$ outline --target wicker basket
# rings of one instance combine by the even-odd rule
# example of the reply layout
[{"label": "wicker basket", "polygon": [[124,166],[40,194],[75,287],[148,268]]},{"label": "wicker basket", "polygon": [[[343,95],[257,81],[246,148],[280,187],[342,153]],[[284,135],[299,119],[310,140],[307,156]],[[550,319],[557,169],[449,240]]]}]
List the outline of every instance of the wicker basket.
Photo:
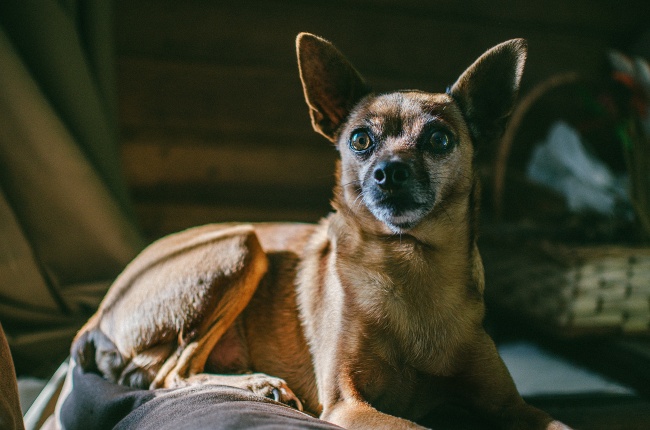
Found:
[{"label": "wicker basket", "polygon": [[[496,226],[490,226],[481,246],[486,272],[487,284],[486,295],[492,306],[535,323],[544,329],[563,336],[570,336],[621,333],[628,334],[650,334],[650,248],[641,246],[623,246],[619,244],[591,246],[580,246],[543,239],[537,234],[527,234],[519,229],[497,222]],[[503,198],[507,161],[517,131],[528,109],[550,89],[578,81],[577,74],[569,73],[552,77],[534,88],[517,106],[499,147],[495,164],[494,205],[498,221],[504,206]]]},{"label": "wicker basket", "polygon": [[650,334],[650,248],[640,248],[613,246],[577,247],[544,242],[516,247],[493,242],[484,253],[489,299],[491,303],[508,312],[528,319],[548,331],[567,336],[620,333],[631,334]]}]

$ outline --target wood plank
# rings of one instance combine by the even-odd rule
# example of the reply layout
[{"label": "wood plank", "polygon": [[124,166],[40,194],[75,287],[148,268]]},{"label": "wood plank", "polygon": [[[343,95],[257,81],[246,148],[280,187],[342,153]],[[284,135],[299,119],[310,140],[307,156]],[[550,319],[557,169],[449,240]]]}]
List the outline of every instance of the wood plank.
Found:
[{"label": "wood plank", "polygon": [[263,136],[293,136],[299,138],[312,134],[309,118],[297,75],[285,76],[282,71],[256,68],[227,67],[201,64],[192,64],[133,59],[120,59],[118,69],[120,122],[128,133],[128,127],[158,129],[178,129],[196,132],[202,130],[214,133],[229,133],[255,138],[263,130]]},{"label": "wood plank", "polygon": [[338,153],[324,140],[318,144],[309,142],[303,145],[255,145],[250,142],[213,140],[184,135],[176,136],[172,134],[161,135],[150,133],[127,139],[121,147],[123,166],[128,183],[135,188],[152,188],[172,185],[178,188],[230,186],[249,187],[272,187],[310,189],[331,189],[334,182],[335,161]]},{"label": "wood plank", "polygon": [[[276,141],[301,141],[309,136],[313,137],[295,65],[282,69],[246,67],[204,63],[187,63],[146,59],[122,58],[118,64],[120,122],[126,129],[151,128],[168,128],[191,131],[248,136],[252,138],[263,136],[275,136]],[[581,48],[573,43],[568,50],[565,39],[549,37],[541,46],[538,41],[530,41],[529,65],[524,76],[524,86],[529,86],[543,77],[566,70],[577,70],[591,79],[600,74],[596,65],[603,61],[604,52],[601,47],[589,45]],[[459,62],[457,58],[437,68],[428,61],[421,60],[425,55],[421,52],[414,56],[409,55],[405,61],[392,61],[402,66],[388,78],[372,72],[368,77],[369,82],[377,84],[379,90],[403,88],[416,88],[442,92],[471,61],[463,59],[462,65],[450,65]],[[403,77],[409,67],[431,71],[418,78]],[[552,56],[554,61],[543,61]],[[472,57],[478,56],[481,52],[475,52]],[[393,58],[404,58],[403,54]]]},{"label": "wood plank", "polygon": [[218,222],[316,222],[328,213],[328,209],[316,208],[289,208],[219,205],[210,205],[193,203],[139,202],[136,206],[136,211],[142,228],[148,238],[152,240],[174,232],[195,226]]},{"label": "wood plank", "polygon": [[628,1],[615,8],[604,2],[582,0],[578,2],[526,3],[510,1],[503,7],[480,1],[460,4],[446,0],[433,6],[426,2],[412,0],[404,4],[392,0],[373,5],[363,2],[296,3],[283,1],[234,3],[216,2],[154,2],[140,0],[120,3],[118,9],[118,52],[121,57],[146,57],[191,62],[206,62],[219,64],[287,69],[295,68],[293,41],[297,32],[308,30],[332,39],[364,73],[372,73],[385,77],[400,77],[408,87],[410,81],[429,80],[431,89],[447,86],[478,55],[492,45],[512,37],[526,37],[531,43],[531,77],[537,79],[555,71],[577,68],[585,72],[593,70],[604,50],[638,33],[649,13],[636,1]]},{"label": "wood plank", "polygon": [[[442,45],[450,45],[468,26],[482,28],[486,40],[492,29],[502,29],[528,36],[535,33],[545,35],[561,33],[589,39],[606,39],[611,43],[620,38],[628,38],[644,29],[650,13],[644,0],[622,0],[614,6],[608,0],[592,0],[529,2],[507,0],[496,3],[479,0],[467,1],[441,0],[434,3],[421,0],[341,1],[314,2],[278,1],[217,2],[195,1],[125,0],[117,3],[117,39],[119,52],[125,54],[169,56],[193,58],[217,58],[224,53],[231,53],[248,64],[252,61],[276,61],[275,52],[300,31],[313,31],[333,38],[354,40],[358,52],[373,44],[384,47],[405,36],[422,44],[437,40]],[[254,57],[245,57],[245,52],[258,52]]]},{"label": "wood plank", "polygon": [[467,0],[461,3],[455,0],[438,0],[434,2],[419,0],[358,0],[354,2],[361,8],[379,4],[386,10],[397,10],[419,14],[432,14],[444,20],[514,27],[534,28],[549,33],[575,33],[591,37],[605,33],[613,37],[634,34],[644,27],[650,17],[650,11],[645,0],[625,0],[613,3],[609,0],[575,0],[571,1],[549,0],[542,2],[523,2],[519,0],[502,0],[497,3],[479,0]]}]

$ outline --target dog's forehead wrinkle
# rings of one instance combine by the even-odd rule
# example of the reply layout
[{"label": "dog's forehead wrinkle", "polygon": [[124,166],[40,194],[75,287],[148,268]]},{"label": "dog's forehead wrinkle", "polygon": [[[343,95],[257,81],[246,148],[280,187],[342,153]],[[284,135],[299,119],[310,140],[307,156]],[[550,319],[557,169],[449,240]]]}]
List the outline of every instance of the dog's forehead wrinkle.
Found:
[{"label": "dog's forehead wrinkle", "polygon": [[370,111],[364,121],[362,126],[368,128],[377,137],[383,140],[388,138],[397,138],[402,141],[402,145],[414,144],[421,134],[427,125],[433,122],[446,122],[441,114],[445,110],[437,108],[431,110],[429,106],[423,106],[418,100],[412,100],[402,97],[399,103],[395,104],[391,103],[389,107],[386,103],[379,104],[380,109]]}]

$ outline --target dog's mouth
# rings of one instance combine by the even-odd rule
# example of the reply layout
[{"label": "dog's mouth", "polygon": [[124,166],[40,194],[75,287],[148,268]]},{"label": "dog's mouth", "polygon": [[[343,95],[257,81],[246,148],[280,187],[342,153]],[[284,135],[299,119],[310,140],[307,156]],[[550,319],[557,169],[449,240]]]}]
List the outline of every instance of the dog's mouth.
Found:
[{"label": "dog's mouth", "polygon": [[402,233],[415,227],[431,209],[431,205],[427,203],[430,199],[422,199],[412,193],[404,191],[397,193],[386,193],[376,189],[372,191],[364,194],[364,201],[369,210],[376,218],[387,226],[395,233]]}]

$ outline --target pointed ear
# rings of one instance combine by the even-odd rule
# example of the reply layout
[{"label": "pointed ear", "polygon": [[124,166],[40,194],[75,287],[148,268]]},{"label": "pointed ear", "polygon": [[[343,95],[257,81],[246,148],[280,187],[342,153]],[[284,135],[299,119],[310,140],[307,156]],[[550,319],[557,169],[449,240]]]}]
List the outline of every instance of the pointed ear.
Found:
[{"label": "pointed ear", "polygon": [[448,92],[458,104],[466,119],[475,142],[487,142],[498,137],[502,134],[509,116],[513,108],[518,91],[527,53],[527,45],[525,39],[513,39],[493,47],[476,60],[460,77]]},{"label": "pointed ear", "polygon": [[353,107],[359,100],[371,91],[359,74],[345,58],[330,42],[309,33],[299,33],[296,42],[299,70],[306,101],[308,105],[314,130],[320,133],[333,142],[336,140],[336,132]]}]

